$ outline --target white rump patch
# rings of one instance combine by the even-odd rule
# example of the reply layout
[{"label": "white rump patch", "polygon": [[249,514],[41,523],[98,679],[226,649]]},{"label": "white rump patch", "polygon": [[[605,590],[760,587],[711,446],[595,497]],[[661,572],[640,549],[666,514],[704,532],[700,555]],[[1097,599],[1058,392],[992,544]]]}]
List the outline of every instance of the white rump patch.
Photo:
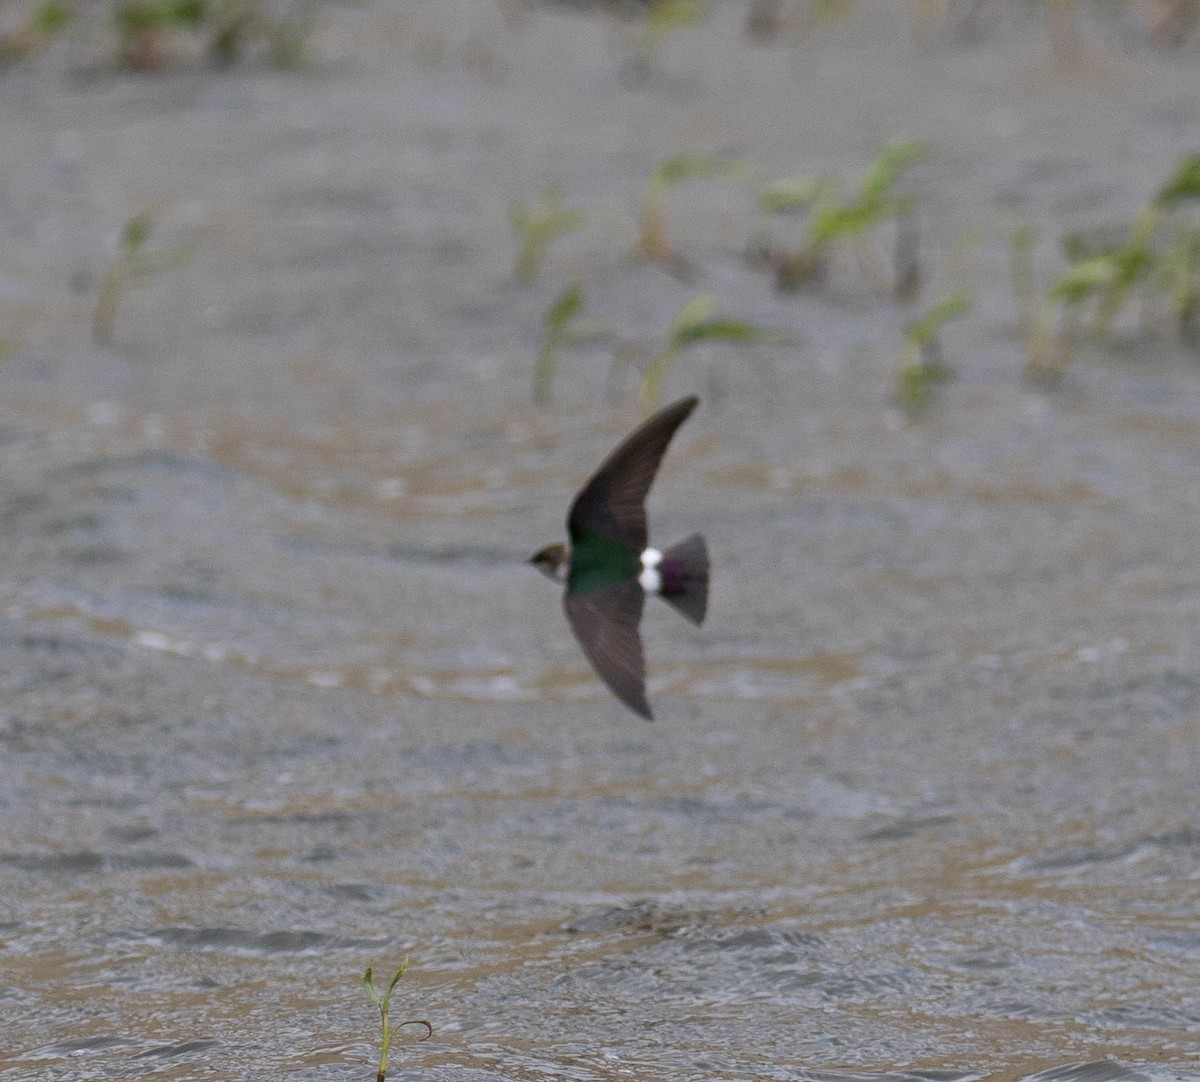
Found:
[{"label": "white rump patch", "polygon": [[648,547],[641,555],[641,562],[644,570],[638,575],[638,580],[644,591],[649,594],[659,594],[662,583],[661,574],[657,569],[662,559],[661,551]]}]

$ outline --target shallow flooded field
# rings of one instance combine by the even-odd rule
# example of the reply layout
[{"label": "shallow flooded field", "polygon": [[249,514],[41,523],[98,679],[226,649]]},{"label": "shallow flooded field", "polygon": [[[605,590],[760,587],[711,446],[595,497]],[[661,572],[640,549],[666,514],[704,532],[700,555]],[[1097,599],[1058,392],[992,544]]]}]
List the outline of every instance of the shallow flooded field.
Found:
[{"label": "shallow flooded field", "polygon": [[[626,27],[591,10],[448,0],[322,9],[307,65],[285,73],[254,60],[218,73],[185,56],[157,75],[116,72],[96,19],[0,77],[0,881],[0,1078],[371,1078],[377,1069],[378,1018],[359,983],[411,959],[392,1017],[429,1019],[434,1038],[402,1030],[387,1075],[397,1079],[748,1079],[1115,1082],[1200,1078],[1200,367],[1195,350],[1126,318],[1103,343],[1081,340],[1059,386],[1031,385],[1010,268],[1013,229],[1033,224],[1038,288],[1053,279],[1065,230],[1129,221],[1200,141],[1200,42],[1162,50],[1144,42],[1137,8],[1082,22],[1085,56],[1057,62],[1032,4],[981,4],[973,33],[916,40],[902,5],[861,3],[842,21],[758,43],[743,35],[744,5],[724,0],[701,25],[673,32],[637,75]],[[640,415],[622,343],[650,357],[684,303],[711,293],[723,315],[780,333],[752,347],[702,342],[676,358],[664,394],[703,400],[672,446],[649,505],[656,544],[704,532],[715,567],[708,621],[696,629],[655,601],[643,620],[654,724],[628,714],[598,682],[570,636],[555,588],[522,562],[561,533],[571,495]],[[769,228],[753,197],[770,180],[827,173],[850,185],[895,137],[928,140],[932,158],[913,171],[926,290],[915,308],[878,294],[847,251],[821,286],[781,294],[745,253]],[[916,417],[894,404],[905,323],[959,287],[971,306],[941,337],[954,377]],[[680,151],[738,156],[746,171],[687,181],[667,198],[674,267],[631,258],[647,176]],[[151,247],[182,259],[126,290],[107,346],[92,342],[93,307],[122,226],[149,208]],[[557,186],[588,223],[551,244],[535,284],[514,283],[509,206]],[[544,311],[576,280],[604,334],[560,351],[547,408],[530,402]]]}]

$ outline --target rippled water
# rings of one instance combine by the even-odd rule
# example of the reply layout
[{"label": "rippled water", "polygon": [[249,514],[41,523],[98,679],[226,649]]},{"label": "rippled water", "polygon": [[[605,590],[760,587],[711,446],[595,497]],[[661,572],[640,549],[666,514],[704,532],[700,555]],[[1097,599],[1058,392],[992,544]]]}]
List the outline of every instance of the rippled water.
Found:
[{"label": "rippled water", "polygon": [[[433,1023],[432,1041],[404,1030],[388,1076],[446,1079],[622,1078],[1106,1082],[1200,1078],[1200,564],[1200,372],[1169,341],[1144,335],[1077,364],[1054,395],[1023,387],[1006,264],[1012,223],[1039,221],[1047,260],[1067,223],[1130,215],[1191,144],[1200,95],[1193,55],[1135,51],[1072,73],[1052,69],[1039,26],[989,10],[978,41],[912,46],[897,7],[764,49],[743,42],[737,4],[669,44],[645,86],[624,84],[615,30],[598,17],[537,8],[506,30],[497,7],[417,0],[329,14],[312,71],[113,77],[96,71],[82,31],[37,66],[1,75],[0,287],[0,565],[0,1078],[372,1077],[378,1026],[359,981],[412,960],[394,1011]],[[697,281],[630,264],[619,219],[561,241],[536,288],[510,283],[509,197],[562,180],[575,201],[636,209],[645,174],[671,150],[735,147],[773,172],[856,172],[897,132],[932,138],[939,157],[921,173],[932,297],[968,277],[976,305],[945,339],[959,376],[926,422],[906,426],[888,400],[905,311],[873,296],[849,265],[825,293],[779,298],[740,255],[754,221],[743,187],[717,180],[679,190],[670,211]],[[659,604],[645,616],[654,725],[625,713],[594,678],[569,636],[554,589],[521,561],[560,533],[570,494],[638,415],[604,405],[607,346],[566,352],[550,411],[527,405],[541,313],[565,282],[589,274],[588,313],[648,344],[694,293],[719,292],[724,310],[790,331],[798,342],[743,354],[703,348],[680,359],[669,392],[697,389],[705,403],[675,442],[651,503],[656,541],[705,532],[716,567],[709,622],[696,630]],[[126,297],[111,350],[87,342],[99,254],[130,212],[155,201],[162,244],[183,243],[189,261]]]}]

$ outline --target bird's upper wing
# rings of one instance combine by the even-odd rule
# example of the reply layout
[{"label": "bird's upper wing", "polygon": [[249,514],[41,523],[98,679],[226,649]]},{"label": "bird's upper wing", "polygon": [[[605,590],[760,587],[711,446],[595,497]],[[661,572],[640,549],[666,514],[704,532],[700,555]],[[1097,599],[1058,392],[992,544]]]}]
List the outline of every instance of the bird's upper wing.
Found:
[{"label": "bird's upper wing", "polygon": [[590,534],[617,541],[638,556],[646,547],[648,533],[645,500],[665,451],[674,433],[698,404],[697,396],[690,396],[658,411],[620,444],[608,457],[572,503],[567,523],[572,541],[577,543]]},{"label": "bird's upper wing", "polygon": [[565,593],[564,608],[571,627],[586,655],[597,673],[616,696],[632,710],[648,720],[653,719],[646,697],[644,675],[644,660],[639,629],[645,594],[637,579],[629,579],[580,594]]}]

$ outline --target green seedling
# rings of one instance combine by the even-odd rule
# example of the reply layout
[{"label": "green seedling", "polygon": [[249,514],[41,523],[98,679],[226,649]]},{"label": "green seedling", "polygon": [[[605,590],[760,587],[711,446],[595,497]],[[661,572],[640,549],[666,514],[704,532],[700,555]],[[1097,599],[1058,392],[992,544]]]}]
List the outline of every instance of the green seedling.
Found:
[{"label": "green seedling", "polygon": [[1061,383],[1066,373],[1070,358],[1070,336],[1068,331],[1056,330],[1053,317],[1047,315],[1044,309],[1039,309],[1029,329],[1024,372],[1024,378],[1033,385],[1051,389]]},{"label": "green seedling", "polygon": [[1182,225],[1169,240],[1168,246],[1159,258],[1158,275],[1162,282],[1161,288],[1166,297],[1169,313],[1181,338],[1190,345],[1196,345],[1200,328],[1200,228]]},{"label": "green seedling", "polygon": [[567,288],[547,309],[542,318],[542,342],[535,370],[532,395],[536,405],[545,406],[551,399],[551,387],[556,370],[559,353],[565,347],[597,338],[604,334],[604,327],[596,322],[588,322],[576,319],[584,304],[583,284],[575,283]]},{"label": "green seedling", "polygon": [[1115,278],[1115,266],[1106,257],[1093,257],[1074,264],[1061,274],[1033,314],[1028,327],[1028,343],[1025,366],[1025,377],[1032,383],[1046,387],[1057,386],[1065,374],[1070,357],[1070,344],[1080,322],[1082,308],[1091,299],[1110,286]]},{"label": "green seedling", "polygon": [[893,274],[891,294],[897,300],[905,304],[915,302],[921,291],[923,274],[919,256],[920,233],[918,215],[914,212],[908,212],[896,218],[896,234],[893,258]]},{"label": "green seedling", "polygon": [[206,16],[206,0],[126,0],[115,8],[114,19],[118,35],[118,51],[123,64],[135,70],[152,72],[161,70],[167,63],[170,34],[185,30],[194,30],[202,24]]},{"label": "green seedling", "polygon": [[286,70],[293,70],[299,68],[305,57],[316,22],[314,5],[304,3],[299,10],[283,14],[269,25],[267,34],[269,54],[276,67]]},{"label": "green seedling", "polygon": [[1200,154],[1190,156],[1182,160],[1174,172],[1155,197],[1155,203],[1164,209],[1173,209],[1181,203],[1200,199]]},{"label": "green seedling", "polygon": [[1114,321],[1136,290],[1148,301],[1165,294],[1181,331],[1188,333],[1198,301],[1195,291],[1197,230],[1179,214],[1185,205],[1200,200],[1200,154],[1184,158],[1147,207],[1136,218],[1124,236],[1104,232],[1071,234],[1064,238],[1064,249],[1071,263],[1048,292],[1047,302],[1058,303],[1071,320],[1087,303],[1095,303],[1088,329],[1100,335],[1107,335]]},{"label": "green seedling", "polygon": [[914,414],[924,410],[929,404],[936,386],[948,380],[954,372],[944,359],[939,336],[944,325],[964,314],[970,308],[970,302],[965,293],[959,292],[936,304],[920,317],[908,323],[905,328],[903,348],[898,369],[896,393],[898,402],[907,413]]},{"label": "green seedling", "polygon": [[659,404],[665,382],[676,359],[688,346],[703,342],[718,342],[742,346],[766,342],[781,343],[789,341],[786,335],[745,322],[716,316],[717,299],[709,294],[692,299],[677,315],[663,346],[645,369],[639,389],[639,403],[648,412]]},{"label": "green seedling", "polygon": [[119,241],[118,252],[102,277],[99,297],[93,313],[92,329],[93,339],[99,345],[109,345],[113,340],[116,314],[122,294],[128,286],[145,283],[159,272],[181,264],[187,256],[182,249],[176,248],[145,252],[144,247],[152,229],[153,217],[151,212],[145,211],[130,219],[123,228]]},{"label": "green seedling", "polygon": [[1034,299],[1032,248],[1036,238],[1035,228],[1027,225],[1015,230],[1010,251],[1010,272],[1017,301],[1020,324],[1027,337],[1025,376],[1032,383],[1048,387],[1057,385],[1063,378],[1070,358],[1071,342],[1082,322],[1085,307],[1103,296],[1110,296],[1121,275],[1122,240],[1109,230],[1070,233],[1062,238],[1063,251],[1070,263],[1054,282],[1040,302]]},{"label": "green seedling", "polygon": [[[882,290],[882,277],[866,258],[870,233],[879,225],[890,220],[901,221],[914,215],[914,198],[894,191],[901,175],[908,167],[928,159],[930,151],[926,143],[908,140],[894,142],[884,147],[865,173],[855,194],[843,200],[834,181],[827,178],[814,180],[797,178],[775,185],[760,197],[759,208],[770,214],[805,212],[807,217],[804,239],[798,250],[771,253],[767,259],[775,270],[778,289],[791,292],[815,281],[822,280],[830,265],[834,248],[841,243],[850,243],[868,279]],[[910,292],[920,273],[916,269],[915,233],[910,224],[897,229],[897,264],[906,268],[889,291],[898,294]]]},{"label": "green seedling", "polygon": [[758,200],[758,207],[763,213],[784,215],[807,212],[816,204],[836,196],[836,184],[830,177],[812,178],[794,177],[778,182],[761,193]]},{"label": "green seedling", "polygon": [[667,225],[667,197],[673,188],[687,180],[743,175],[747,170],[746,163],[735,157],[684,152],[666,159],[652,173],[647,183],[643,198],[640,219],[640,233],[635,252],[642,259],[667,265],[679,265],[680,258],[670,243]]},{"label": "green seedling", "polygon": [[209,0],[207,15],[207,50],[212,63],[217,67],[223,68],[231,66],[240,59],[252,37],[265,30],[264,20],[259,9],[259,0]]},{"label": "green seedling", "polygon": [[228,67],[241,59],[253,42],[264,44],[269,54],[280,67],[294,66],[299,63],[312,25],[313,2],[270,5],[264,0],[122,0],[115,13],[121,61],[127,66],[142,71],[158,71],[165,67],[176,37],[189,35],[202,43],[212,63],[219,67]]},{"label": "green seedling", "polygon": [[642,82],[647,78],[664,44],[676,31],[699,23],[708,15],[706,0],[657,0],[647,10],[642,20],[640,29],[633,42],[632,53],[626,66],[626,73],[633,81]]},{"label": "green seedling", "polygon": [[[1049,387],[1057,385],[1065,374],[1070,357],[1071,343],[1082,320],[1083,309],[1090,302],[1111,290],[1119,275],[1119,264],[1108,254],[1082,257],[1063,272],[1034,311],[1028,325],[1028,344],[1024,376],[1033,383]],[[1068,238],[1068,248],[1082,256],[1085,250],[1079,238]]]},{"label": "green seedling", "polygon": [[0,66],[26,59],[45,49],[53,39],[63,31],[71,16],[71,10],[63,0],[43,0],[33,11],[25,22],[9,33],[0,36]]},{"label": "green seedling", "polygon": [[545,190],[535,204],[513,203],[510,212],[510,221],[517,243],[517,255],[514,267],[514,276],[517,281],[527,284],[535,282],[541,271],[546,248],[552,240],[580,229],[587,222],[587,214],[584,210],[563,208],[564,194],[561,186],[555,185]]},{"label": "green seedling", "polygon": [[[1182,337],[1191,344],[1195,344],[1200,316],[1200,228],[1182,221],[1168,242],[1168,246],[1161,259],[1160,272],[1169,301],[1171,314]],[[1154,205],[1170,215],[1200,200],[1200,154],[1184,158],[1156,196]]]},{"label": "green seedling", "polygon": [[[812,282],[823,280],[828,270],[828,250],[803,244],[797,249],[778,248],[768,243],[762,243],[753,248],[754,262],[767,265],[775,274],[777,288],[784,292],[793,292]],[[837,198],[837,184],[830,178],[792,177],[776,183],[761,193],[758,199],[758,208],[763,214],[782,216],[808,214],[818,205],[824,204]]]},{"label": "green seedling", "polygon": [[1153,205],[1142,212],[1135,221],[1125,244],[1112,251],[1088,260],[1097,281],[1107,279],[1099,290],[1095,312],[1091,322],[1091,331],[1107,336],[1116,317],[1129,299],[1134,288],[1142,283],[1154,270],[1158,258],[1155,246],[1155,236],[1159,215],[1157,209]]},{"label": "green seedling", "polygon": [[894,140],[883,147],[873,163],[869,166],[860,186],[859,197],[860,201],[871,203],[889,201],[906,207],[911,201],[911,197],[897,197],[893,190],[902,173],[912,166],[928,161],[931,154],[930,144],[917,140]]},{"label": "green seedling", "polygon": [[1148,282],[1159,261],[1155,240],[1159,217],[1158,208],[1152,204],[1140,214],[1124,239],[1119,241],[1104,236],[1072,234],[1064,238],[1064,248],[1071,263],[1060,275],[1049,290],[1046,300],[1050,305],[1058,305],[1071,325],[1077,323],[1085,306],[1093,305],[1089,328],[1094,333],[1107,336],[1115,319],[1127,302],[1135,288]]},{"label": "green seedling", "polygon": [[[379,1069],[377,1075],[377,1082],[385,1082],[388,1057],[394,1032],[388,1016],[391,996],[396,986],[406,973],[408,966],[407,956],[404,962],[394,976],[385,992],[381,993],[374,987],[371,967],[366,970],[363,980],[363,986],[367,995],[378,1008],[381,1016],[381,1047]],[[427,1032],[421,1040],[427,1039],[433,1035],[433,1027],[428,1021],[417,1019],[399,1023],[398,1028],[409,1025],[424,1026]]]},{"label": "green seedling", "polygon": [[1039,382],[1056,382],[1064,372],[1072,338],[1081,325],[1097,336],[1107,336],[1119,315],[1136,298],[1139,302],[1142,325],[1148,324],[1150,315],[1166,307],[1179,334],[1188,342],[1195,342],[1200,328],[1200,228],[1185,212],[1200,199],[1200,154],[1184,157],[1154,197],[1127,227],[1082,231],[1065,235],[1062,246],[1069,265],[1061,272],[1027,322],[1029,333],[1029,349],[1025,372]]},{"label": "green seedling", "polygon": [[668,38],[677,30],[700,23],[708,14],[706,0],[659,0],[650,7],[643,20],[641,40],[644,49],[651,53],[657,51]]}]

